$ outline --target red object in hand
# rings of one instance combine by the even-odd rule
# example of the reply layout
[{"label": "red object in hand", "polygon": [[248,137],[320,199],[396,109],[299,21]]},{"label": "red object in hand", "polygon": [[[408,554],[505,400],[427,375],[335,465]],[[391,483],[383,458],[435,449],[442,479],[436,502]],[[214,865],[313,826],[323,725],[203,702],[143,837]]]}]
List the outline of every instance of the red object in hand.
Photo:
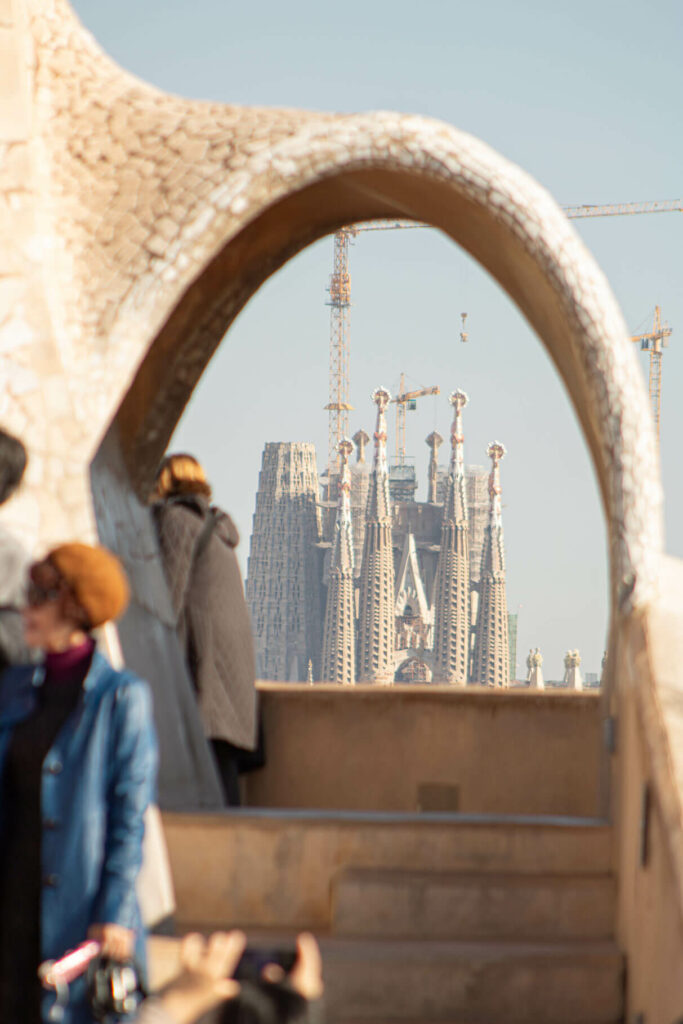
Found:
[{"label": "red object in hand", "polygon": [[57,961],[46,961],[38,968],[38,975],[44,987],[49,988],[56,988],[60,985],[68,984],[86,971],[90,963],[99,953],[101,948],[98,942],[90,940],[80,945],[75,949],[68,952]]}]

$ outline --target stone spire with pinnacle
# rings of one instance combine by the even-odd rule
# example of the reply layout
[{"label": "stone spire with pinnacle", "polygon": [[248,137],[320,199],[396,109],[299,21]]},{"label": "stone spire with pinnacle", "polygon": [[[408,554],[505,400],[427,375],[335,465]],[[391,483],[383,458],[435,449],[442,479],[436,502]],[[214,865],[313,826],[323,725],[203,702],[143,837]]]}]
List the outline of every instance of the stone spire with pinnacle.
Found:
[{"label": "stone spire with pinnacle", "polygon": [[355,576],[357,580],[361,569],[365,530],[365,523],[367,502],[370,480],[370,469],[366,462],[365,450],[370,440],[368,433],[360,428],[353,436],[353,441],[356,446],[356,462],[351,467],[351,508],[354,548]]},{"label": "stone spire with pinnacle", "polygon": [[440,550],[436,570],[434,590],[435,635],[434,646],[434,681],[460,685],[467,684],[470,626],[470,595],[468,521],[463,445],[462,412],[469,399],[465,391],[457,390],[450,395],[450,402],[455,412],[451,432],[451,455],[447,488],[443,515]]},{"label": "stone spire with pinnacle", "polygon": [[428,502],[434,505],[437,501],[438,479],[438,450],[443,442],[443,438],[438,432],[434,431],[426,438],[425,443],[430,447],[430,458],[428,474]]},{"label": "stone spire with pinnacle", "polygon": [[354,555],[351,510],[351,481],[349,458],[354,446],[350,439],[344,438],[336,445],[340,461],[339,496],[330,566],[323,640],[322,663],[322,681],[351,685],[355,683],[355,618],[354,595]]},{"label": "stone spire with pinnacle", "polygon": [[545,685],[542,668],[543,658],[539,648],[534,649],[530,649],[527,659],[527,681],[529,688],[543,690],[545,689]]},{"label": "stone spire with pinnacle", "polygon": [[388,468],[386,451],[387,433],[385,411],[392,397],[385,388],[380,387],[373,392],[372,399],[377,406],[377,423],[374,435],[375,451],[368,497],[361,573],[358,630],[358,677],[361,682],[391,685],[394,675],[395,617],[394,568],[392,542],[392,523]]},{"label": "stone spire with pinnacle", "polygon": [[502,520],[500,473],[500,462],[506,453],[505,447],[497,441],[488,445],[487,453],[493,463],[489,480],[489,516],[485,531],[481,565],[480,588],[472,678],[472,683],[489,686],[507,686],[509,682],[508,616],[507,610],[504,542]]},{"label": "stone spire with pinnacle", "polygon": [[579,690],[583,690],[583,680],[580,667],[581,663],[581,657],[578,649],[567,651],[564,661],[565,666],[564,683],[568,689]]}]

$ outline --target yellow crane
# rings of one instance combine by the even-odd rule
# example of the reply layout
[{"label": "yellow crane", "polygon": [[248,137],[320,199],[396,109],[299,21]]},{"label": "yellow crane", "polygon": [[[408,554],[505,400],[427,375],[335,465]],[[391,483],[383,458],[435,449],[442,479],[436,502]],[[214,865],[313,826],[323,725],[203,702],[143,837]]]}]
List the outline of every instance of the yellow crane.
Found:
[{"label": "yellow crane", "polygon": [[416,409],[416,399],[423,396],[440,394],[440,388],[437,386],[405,391],[405,374],[402,373],[400,378],[399,393],[390,401],[396,404],[396,457],[399,465],[404,465],[406,448],[406,414],[409,409]]},{"label": "yellow crane", "polygon": [[640,343],[641,350],[649,351],[650,355],[649,368],[649,396],[658,445],[660,438],[661,389],[662,367],[662,358],[663,348],[668,347],[668,339],[672,333],[672,328],[666,323],[662,323],[660,307],[656,305],[652,330],[647,333],[631,336],[631,340],[635,343]]},{"label": "yellow crane", "polygon": [[[334,265],[328,288],[331,311],[329,391],[329,400],[325,408],[329,414],[328,439],[328,477],[337,465],[337,445],[348,433],[349,412],[352,408],[349,402],[350,351],[349,336],[349,313],[351,305],[351,279],[349,271],[349,245],[358,234],[374,231],[432,228],[430,224],[402,219],[360,223],[344,226],[334,234]],[[675,212],[683,211],[683,200],[667,200],[610,204],[585,204],[561,207],[569,219]],[[659,373],[654,393],[659,395],[661,388],[661,347],[658,352],[651,348],[651,401],[653,394],[652,385],[655,380],[653,373]],[[460,337],[463,342],[469,340],[465,325],[467,314],[463,312]],[[656,427],[659,435],[659,400],[657,398]]]}]

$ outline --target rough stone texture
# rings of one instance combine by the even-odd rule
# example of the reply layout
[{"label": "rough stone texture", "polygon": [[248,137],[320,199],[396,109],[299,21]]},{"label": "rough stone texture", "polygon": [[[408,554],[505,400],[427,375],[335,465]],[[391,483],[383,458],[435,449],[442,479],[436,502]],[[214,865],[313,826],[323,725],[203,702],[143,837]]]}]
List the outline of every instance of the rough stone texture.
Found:
[{"label": "rough stone texture", "polygon": [[667,558],[662,561],[661,595],[643,614],[621,623],[619,648],[614,662],[621,687],[611,706],[618,715],[617,750],[612,766],[615,794],[614,860],[620,882],[617,921],[617,940],[628,951],[627,1002],[629,1014],[645,1013],[647,1020],[662,1024],[680,1019],[683,1002],[683,818],[680,807],[683,784],[683,684],[680,673],[683,654],[683,568],[680,559]]}]

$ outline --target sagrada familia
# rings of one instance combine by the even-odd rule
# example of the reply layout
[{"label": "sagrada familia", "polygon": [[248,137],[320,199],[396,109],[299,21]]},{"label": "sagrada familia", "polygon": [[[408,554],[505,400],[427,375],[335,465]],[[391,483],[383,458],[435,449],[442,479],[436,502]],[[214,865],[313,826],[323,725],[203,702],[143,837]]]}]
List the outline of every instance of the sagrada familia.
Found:
[{"label": "sagrada familia", "polygon": [[[331,478],[338,491],[337,501],[320,501],[314,445],[306,443],[267,443],[259,480],[248,568],[247,597],[253,621],[259,676],[270,679],[322,681],[343,684],[440,683],[506,687],[514,670],[506,592],[505,557],[501,504],[500,465],[506,449],[497,441],[487,447],[491,470],[464,466],[463,412],[469,398],[459,389],[449,396],[453,411],[449,473],[439,470],[437,452],[444,439],[435,431],[425,440],[430,449],[427,502],[414,501],[414,471],[388,464],[386,410],[392,396],[381,386],[371,395],[377,411],[372,468],[366,462],[367,433],[363,431],[338,443],[338,470]],[[350,465],[355,443],[357,461]]]}]

